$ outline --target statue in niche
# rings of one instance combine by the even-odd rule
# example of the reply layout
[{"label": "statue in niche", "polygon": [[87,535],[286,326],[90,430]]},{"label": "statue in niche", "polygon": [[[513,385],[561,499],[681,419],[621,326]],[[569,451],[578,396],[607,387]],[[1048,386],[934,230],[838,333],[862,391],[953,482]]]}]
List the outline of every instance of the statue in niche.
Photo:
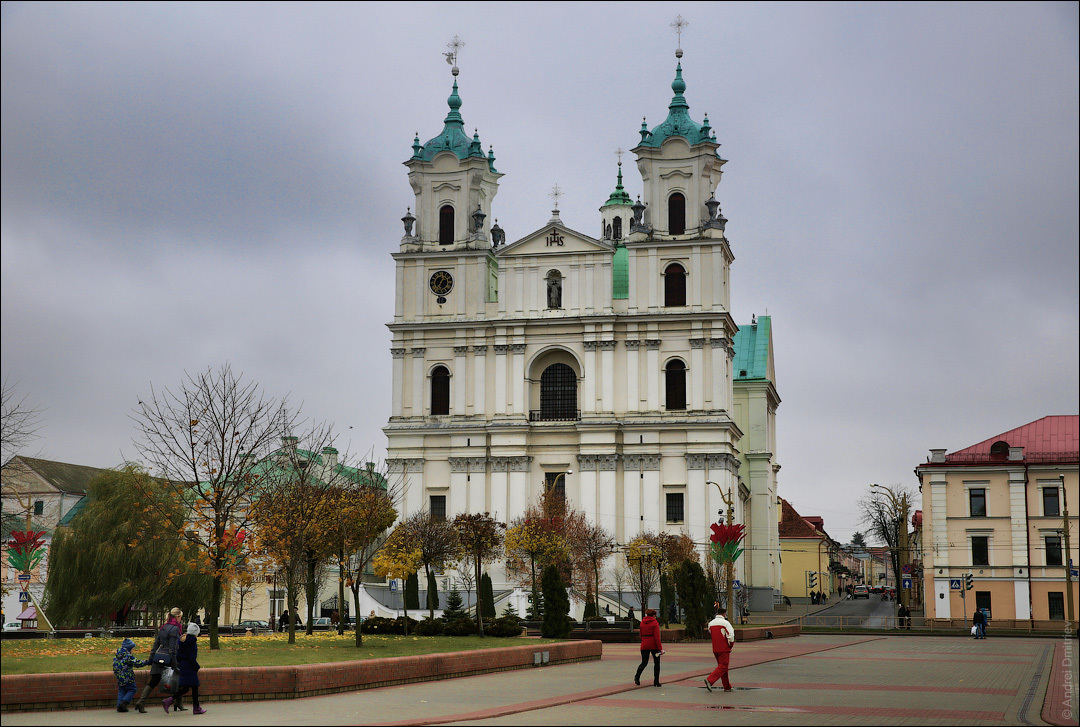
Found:
[{"label": "statue in niche", "polygon": [[550,309],[558,309],[562,308],[562,279],[561,274],[557,271],[552,271],[548,274],[547,281],[547,307]]}]

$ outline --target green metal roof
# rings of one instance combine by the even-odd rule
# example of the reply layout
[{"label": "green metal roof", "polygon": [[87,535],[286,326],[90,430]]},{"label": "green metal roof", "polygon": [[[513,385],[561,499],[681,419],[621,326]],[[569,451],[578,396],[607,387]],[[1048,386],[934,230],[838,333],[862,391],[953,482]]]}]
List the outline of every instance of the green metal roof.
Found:
[{"label": "green metal roof", "polygon": [[70,508],[58,522],[58,527],[63,526],[69,526],[73,518],[81,512],[89,501],[89,496],[83,496]]},{"label": "green metal roof", "polygon": [[706,113],[704,123],[700,125],[693,121],[688,112],[689,106],[683,94],[686,88],[686,84],[682,77],[681,63],[678,63],[675,78],[671,85],[674,95],[669,107],[669,112],[665,121],[650,131],[643,119],[641,131],[641,145],[658,148],[669,138],[675,136],[683,137],[692,145],[704,142],[716,142]]},{"label": "green metal roof", "polygon": [[[366,469],[346,466],[339,463],[334,470],[334,475],[358,483],[376,486],[385,490],[387,484],[385,478],[375,471],[370,472]],[[278,450],[256,464],[252,473],[266,475],[279,470],[285,465],[277,456],[282,450]],[[302,449],[296,448],[296,461],[307,461],[321,466],[323,462],[323,455]]]},{"label": "green metal roof", "polygon": [[629,260],[628,251],[625,245],[618,242],[616,244],[613,259],[613,299],[628,299],[629,295]]},{"label": "green metal roof", "polygon": [[438,154],[444,151],[451,151],[461,160],[473,157],[488,160],[490,171],[496,172],[494,165],[495,158],[492,149],[485,157],[476,131],[471,140],[464,130],[464,122],[459,110],[462,104],[462,100],[458,93],[458,85],[455,77],[451,94],[447,100],[450,110],[444,121],[444,128],[441,133],[424,144],[420,145],[418,134],[414,138],[412,159],[430,161]]},{"label": "green metal roof", "polygon": [[619,162],[617,181],[616,187],[602,207],[613,206],[632,206],[633,202],[630,196],[625,190],[622,183],[621,162]]},{"label": "green metal roof", "polygon": [[735,355],[732,361],[734,380],[768,380],[769,353],[771,337],[771,316],[758,316],[755,323],[739,328],[735,335],[734,342]]}]

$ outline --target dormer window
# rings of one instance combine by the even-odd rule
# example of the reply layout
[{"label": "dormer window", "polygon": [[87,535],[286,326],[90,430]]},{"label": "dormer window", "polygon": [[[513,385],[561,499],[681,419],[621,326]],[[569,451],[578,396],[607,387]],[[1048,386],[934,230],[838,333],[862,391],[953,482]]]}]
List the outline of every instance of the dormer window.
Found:
[{"label": "dormer window", "polygon": [[666,268],[664,273],[665,307],[677,307],[686,305],[686,272],[682,265],[678,263],[672,263]]},{"label": "dormer window", "polygon": [[439,216],[439,243],[445,245],[453,244],[454,240],[455,211],[452,205],[445,205],[440,209]]},{"label": "dormer window", "polygon": [[1007,442],[999,441],[993,444],[990,449],[990,456],[993,461],[1002,461],[1007,459],[1009,454],[1009,446]]},{"label": "dormer window", "polygon": [[678,235],[685,234],[686,229],[685,198],[680,192],[674,192],[668,199],[668,211],[669,233],[672,235]]}]

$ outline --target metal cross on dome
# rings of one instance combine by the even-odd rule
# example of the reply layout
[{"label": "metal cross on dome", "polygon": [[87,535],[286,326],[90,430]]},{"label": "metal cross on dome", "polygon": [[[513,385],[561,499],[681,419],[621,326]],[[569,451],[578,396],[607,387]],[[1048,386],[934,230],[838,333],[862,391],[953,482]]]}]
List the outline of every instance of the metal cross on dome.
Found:
[{"label": "metal cross on dome", "polygon": [[621,166],[621,159],[622,155],[626,152],[620,148],[622,147],[618,147],[615,152],[617,156],[618,162]]},{"label": "metal cross on dome", "polygon": [[558,210],[558,205],[559,199],[563,196],[563,192],[557,183],[552,189],[548,196],[552,198],[554,203],[554,208]]},{"label": "metal cross on dome", "polygon": [[461,40],[459,36],[455,35],[451,41],[447,45],[449,51],[443,53],[448,64],[456,67],[457,57],[460,50],[465,46],[465,42]]},{"label": "metal cross on dome", "polygon": [[684,28],[685,28],[689,25],[688,21],[682,18],[681,14],[669,25],[676,30],[678,47],[677,49],[681,56],[681,34]]}]

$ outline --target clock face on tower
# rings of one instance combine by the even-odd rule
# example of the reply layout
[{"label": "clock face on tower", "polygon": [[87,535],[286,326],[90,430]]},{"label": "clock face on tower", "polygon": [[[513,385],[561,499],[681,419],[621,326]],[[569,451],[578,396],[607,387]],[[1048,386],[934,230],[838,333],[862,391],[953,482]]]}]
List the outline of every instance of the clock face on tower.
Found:
[{"label": "clock face on tower", "polygon": [[454,282],[452,275],[447,271],[440,270],[432,274],[429,283],[430,290],[437,296],[445,296],[452,290]]}]

